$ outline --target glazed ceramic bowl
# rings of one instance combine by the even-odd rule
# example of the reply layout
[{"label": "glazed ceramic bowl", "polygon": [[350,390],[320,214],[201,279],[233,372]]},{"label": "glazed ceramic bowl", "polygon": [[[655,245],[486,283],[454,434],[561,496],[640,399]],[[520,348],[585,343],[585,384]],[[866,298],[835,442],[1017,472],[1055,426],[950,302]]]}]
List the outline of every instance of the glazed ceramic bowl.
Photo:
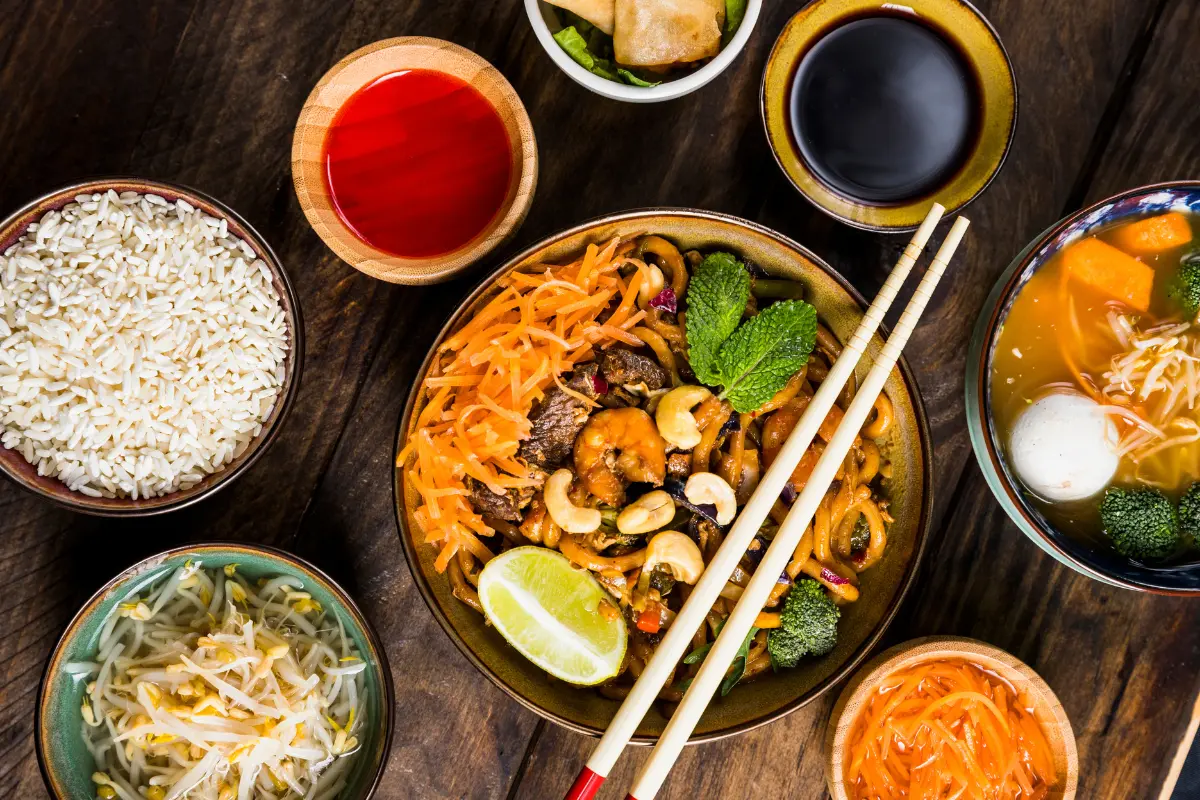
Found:
[{"label": "glazed ceramic bowl", "polygon": [[118,177],[91,180],[57,189],[25,205],[0,223],[0,254],[12,246],[28,227],[49,211],[59,209],[74,201],[77,196],[114,190],[118,193],[128,191],[157,195],[169,201],[182,200],[216,218],[227,220],[230,233],[242,239],[267,266],[284,312],[288,330],[289,346],[284,363],[284,376],[279,396],[260,433],[241,456],[192,487],[158,497],[134,500],[125,498],[97,498],[71,491],[57,478],[39,475],[35,466],[27,462],[19,452],[0,447],[0,471],[22,487],[56,503],[76,511],[100,516],[121,517],[149,516],[183,508],[214,494],[244,473],[258,460],[274,440],[298,393],[304,350],[304,331],[299,300],[279,259],[264,238],[241,216],[219,201],[201,192],[184,186],[138,178]]},{"label": "glazed ceramic bowl", "polygon": [[665,101],[683,96],[699,89],[714,79],[734,61],[750,37],[762,8],[762,0],[748,0],[742,22],[730,40],[711,61],[694,71],[676,78],[666,78],[658,86],[640,87],[609,80],[593,74],[574,60],[552,36],[563,28],[559,15],[559,9],[543,0],[524,0],[528,18],[538,40],[557,67],[575,82],[602,96],[619,101],[637,103],[649,103]]},{"label": "glazed ceramic bowl", "polygon": [[1058,777],[1057,785],[1047,794],[1047,800],[1073,800],[1077,794],[1079,766],[1076,743],[1071,724],[1061,703],[1050,687],[1032,668],[1000,648],[969,638],[937,636],[913,640],[893,647],[876,656],[848,682],[833,710],[826,732],[825,747],[827,784],[832,800],[850,800],[845,787],[844,765],[847,740],[860,711],[885,680],[896,672],[935,660],[960,659],[981,666],[1006,680],[1032,707],[1032,713],[1045,735],[1052,754]]},{"label": "glazed ceramic bowl", "polygon": [[[984,191],[999,172],[1007,156],[1015,132],[1017,113],[1017,87],[1012,65],[998,34],[985,17],[966,0],[906,0],[902,4],[875,0],[819,0],[806,6],[786,24],[768,59],[760,92],[761,112],[768,140],[776,161],[794,187],[819,210],[853,227],[880,232],[912,231],[922,222],[932,202],[940,202],[951,216],[964,208]],[[831,30],[854,20],[878,14],[911,19],[933,29],[959,52],[974,73],[978,103],[975,141],[959,169],[931,194],[891,204],[865,203],[840,193],[823,181],[805,160],[790,123],[790,98],[797,67],[802,58]]]},{"label": "glazed ceramic bowl", "polygon": [[[393,283],[421,285],[448,280],[498,247],[520,227],[532,203],[538,175],[537,147],[532,124],[518,94],[498,70],[472,51],[447,41],[425,37],[401,37],[382,40],[352,52],[331,68],[314,87],[301,111],[294,134],[291,158],[294,188],[306,218],[326,245],[346,263],[370,276]],[[334,206],[326,175],[324,147],[327,134],[339,110],[354,93],[384,76],[413,69],[441,72],[466,82],[483,95],[499,116],[511,144],[512,166],[507,194],[490,223],[470,240],[451,252],[429,257],[402,257],[379,250],[360,238],[341,218]]]},{"label": "glazed ceramic bowl", "polygon": [[[927,537],[931,504],[931,442],[927,423],[911,370],[902,361],[884,388],[896,407],[897,423],[880,447],[893,464],[893,477],[885,486],[896,522],[890,529],[887,554],[878,566],[861,574],[861,600],[844,608],[836,650],[829,655],[737,687],[730,695],[711,704],[696,729],[693,740],[711,740],[761,726],[810,702],[854,669],[884,632],[911,583]],[[441,341],[462,325],[497,291],[496,280],[512,271],[533,269],[539,264],[568,263],[592,243],[603,243],[615,236],[648,233],[662,235],[684,249],[725,250],[750,260],[771,274],[802,282],[806,298],[833,333],[846,342],[861,320],[866,305],[853,287],[815,254],[776,233],[748,221],[707,211],[675,209],[653,209],[627,212],[588,222],[543,240],[498,269],[470,294],[444,327],[418,375],[400,423],[396,447],[401,448],[428,398],[421,385]],[[402,464],[395,471],[394,486],[402,544],[416,584],[440,625],[464,654],[490,680],[527,707],[551,721],[578,732],[600,735],[620,704],[594,691],[553,680],[509,646],[482,616],[453,597],[447,576],[434,569],[435,549],[424,544],[411,514],[418,498]],[[664,709],[656,707],[647,715],[636,735],[639,742],[653,741],[667,723]],[[877,335],[867,353],[876,358],[883,343]],[[870,357],[858,366],[860,381],[872,362]]]},{"label": "glazed ceramic bowl", "polygon": [[999,334],[1014,300],[1027,281],[1066,245],[1100,227],[1170,209],[1187,209],[1200,213],[1200,181],[1181,181],[1132,189],[1081,210],[1055,224],[1027,246],[1000,277],[986,301],[975,328],[968,350],[966,384],[967,420],[974,450],[989,487],[1012,520],[1036,545],[1062,563],[1083,574],[1113,585],[1166,594],[1200,594],[1200,563],[1157,568],[1130,561],[1106,548],[1075,538],[1057,529],[1036,507],[1007,462],[1006,449],[992,420],[992,363]]},{"label": "glazed ceramic bowl", "polygon": [[86,682],[64,672],[64,664],[94,659],[103,625],[116,612],[119,604],[160,581],[189,561],[213,568],[236,563],[238,572],[252,581],[286,575],[298,578],[304,588],[342,627],[367,664],[363,710],[367,720],[359,736],[361,745],[351,769],[348,785],[338,800],[366,800],[374,794],[384,770],[391,743],[393,696],[391,675],[382,644],[371,626],[349,595],[321,570],[296,556],[269,547],[236,543],[198,544],[169,550],[133,565],[96,592],[72,620],[54,648],[38,691],[35,738],[37,757],[47,789],[57,800],[72,800],[95,797],[94,762],[83,741],[81,709]]}]

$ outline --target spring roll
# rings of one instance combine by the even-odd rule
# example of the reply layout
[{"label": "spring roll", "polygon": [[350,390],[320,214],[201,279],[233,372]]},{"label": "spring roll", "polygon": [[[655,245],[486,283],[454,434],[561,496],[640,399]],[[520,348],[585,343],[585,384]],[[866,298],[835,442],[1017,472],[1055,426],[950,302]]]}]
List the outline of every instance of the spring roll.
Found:
[{"label": "spring roll", "polygon": [[697,61],[715,56],[719,52],[725,0],[616,0],[614,23],[614,52],[617,63],[630,66],[654,67]]},{"label": "spring roll", "polygon": [[613,35],[614,31],[615,0],[546,0],[549,4],[569,11],[586,20],[608,35]]}]

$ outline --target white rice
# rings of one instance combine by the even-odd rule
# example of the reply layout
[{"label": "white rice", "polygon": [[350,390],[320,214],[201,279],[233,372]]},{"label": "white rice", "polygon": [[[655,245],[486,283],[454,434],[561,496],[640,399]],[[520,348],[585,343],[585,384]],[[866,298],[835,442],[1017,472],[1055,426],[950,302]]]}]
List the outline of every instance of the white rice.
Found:
[{"label": "white rice", "polygon": [[246,242],[230,234],[225,220],[213,218],[181,200],[171,203],[155,195],[111,192],[80,196],[60,211],[49,211],[0,257],[0,444],[19,451],[43,475],[55,476],[72,490],[96,497],[149,498],[192,486],[240,456],[260,432],[280,394],[289,339],[284,312],[267,267]]}]

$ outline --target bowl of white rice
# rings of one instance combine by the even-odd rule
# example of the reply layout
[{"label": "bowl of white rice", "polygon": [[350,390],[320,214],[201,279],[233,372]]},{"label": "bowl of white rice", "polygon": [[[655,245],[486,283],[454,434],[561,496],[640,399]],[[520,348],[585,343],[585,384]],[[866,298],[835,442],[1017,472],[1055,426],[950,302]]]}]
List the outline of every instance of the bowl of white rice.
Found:
[{"label": "bowl of white rice", "polygon": [[80,512],[112,516],[148,515],[180,508],[215,492],[250,467],[272,441],[297,392],[303,353],[303,328],[296,294],[272,249],[236,212],[196,190],[135,178],[100,179],[64,187],[26,205],[0,223],[0,471],[29,490]]}]

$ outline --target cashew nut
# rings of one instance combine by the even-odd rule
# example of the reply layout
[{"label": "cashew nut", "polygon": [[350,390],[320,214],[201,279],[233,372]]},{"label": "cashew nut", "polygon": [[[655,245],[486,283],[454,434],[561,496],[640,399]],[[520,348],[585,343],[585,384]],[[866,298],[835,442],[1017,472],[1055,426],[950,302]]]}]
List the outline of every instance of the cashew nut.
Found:
[{"label": "cashew nut", "polygon": [[654,490],[643,495],[634,502],[623,509],[617,517],[616,524],[620,533],[630,535],[642,534],[661,529],[670,523],[675,513],[674,501],[668,493],[662,490]]},{"label": "cashew nut", "polygon": [[646,551],[646,559],[643,569],[643,575],[649,575],[658,565],[668,567],[675,580],[689,584],[695,584],[703,572],[705,567],[700,550],[696,543],[685,534],[674,531],[664,531],[654,536],[650,541]]},{"label": "cashew nut", "polygon": [[546,480],[543,491],[544,502],[547,510],[554,522],[567,533],[589,533],[599,529],[602,517],[599,509],[578,507],[573,504],[568,495],[574,476],[570,469],[563,468],[556,471]]},{"label": "cashew nut", "polygon": [[662,397],[657,406],[655,418],[660,435],[669,443],[682,450],[694,448],[701,440],[701,432],[690,410],[713,395],[709,390],[701,386],[685,385],[672,390]]},{"label": "cashew nut", "polygon": [[653,264],[646,264],[649,277],[640,287],[637,301],[639,306],[643,308],[647,306],[650,300],[654,299],[664,289],[664,277],[660,268]]},{"label": "cashew nut", "polygon": [[737,505],[736,495],[732,487],[721,476],[708,472],[699,472],[691,475],[686,482],[684,492],[688,501],[696,505],[711,504],[715,506],[717,511],[717,523],[721,525],[729,524],[735,518]]}]

